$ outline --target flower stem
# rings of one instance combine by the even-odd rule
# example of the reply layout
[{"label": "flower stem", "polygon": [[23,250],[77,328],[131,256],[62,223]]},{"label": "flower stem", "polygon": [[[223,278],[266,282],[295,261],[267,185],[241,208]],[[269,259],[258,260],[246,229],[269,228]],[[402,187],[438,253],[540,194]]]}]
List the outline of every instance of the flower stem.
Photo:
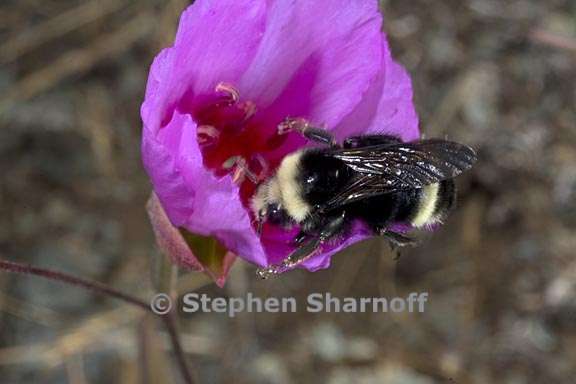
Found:
[{"label": "flower stem", "polygon": [[8,272],[23,274],[40,276],[52,280],[58,281],[72,285],[81,287],[92,291],[119,299],[128,303],[142,308],[148,311],[150,310],[149,304],[139,299],[115,290],[99,282],[87,280],[71,275],[57,271],[4,260],[0,260],[0,269],[4,270]]},{"label": "flower stem", "polygon": [[139,307],[147,312],[152,313],[160,318],[169,335],[180,371],[186,384],[193,384],[192,376],[186,362],[183,350],[180,343],[173,316],[169,314],[164,316],[156,315],[151,309],[149,304],[142,300],[112,288],[102,283],[78,277],[58,271],[38,267],[26,264],[9,261],[0,259],[0,270],[12,273],[39,276],[50,280],[57,281],[74,286],[79,287],[101,294],[121,300],[129,304]]},{"label": "flower stem", "polygon": [[174,317],[172,313],[169,313],[163,316],[160,316],[164,323],[166,330],[167,330],[171,340],[173,348],[181,373],[186,384],[193,384],[194,380],[193,379],[190,371],[186,362],[185,356],[180,342],[179,341],[179,335],[176,326]]}]

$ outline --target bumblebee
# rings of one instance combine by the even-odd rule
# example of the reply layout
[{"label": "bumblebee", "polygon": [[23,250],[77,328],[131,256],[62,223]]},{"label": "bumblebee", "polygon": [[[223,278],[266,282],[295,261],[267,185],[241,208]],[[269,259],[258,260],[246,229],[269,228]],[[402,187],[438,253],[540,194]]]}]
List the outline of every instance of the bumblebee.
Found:
[{"label": "bumblebee", "polygon": [[456,198],[455,177],[472,167],[477,158],[475,152],[468,146],[447,140],[433,139],[405,142],[396,137],[384,134],[348,137],[340,146],[329,132],[312,126],[304,119],[288,119],[278,127],[282,133],[293,130],[298,131],[310,140],[323,144],[321,147],[301,149],[285,157],[274,174],[259,186],[252,200],[252,208],[260,229],[264,222],[287,227],[297,225],[301,230],[293,241],[297,249],[280,263],[258,270],[258,274],[264,278],[293,268],[309,258],[326,242],[345,236],[355,221],[362,221],[375,236],[385,236],[394,246],[402,246],[414,243],[413,239],[402,233],[393,231],[394,224],[405,224],[417,228],[427,227],[442,222],[453,207]]}]

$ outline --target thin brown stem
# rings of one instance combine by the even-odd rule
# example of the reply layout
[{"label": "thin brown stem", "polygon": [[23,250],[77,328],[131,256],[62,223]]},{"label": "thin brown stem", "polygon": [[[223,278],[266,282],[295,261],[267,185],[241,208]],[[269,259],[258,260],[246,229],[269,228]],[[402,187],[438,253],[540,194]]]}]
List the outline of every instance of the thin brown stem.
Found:
[{"label": "thin brown stem", "polygon": [[62,272],[9,261],[4,260],[0,260],[0,269],[14,273],[29,275],[34,275],[80,287],[102,294],[116,298],[149,311],[151,310],[149,304],[139,299],[116,290],[102,283],[88,280],[71,275]]},{"label": "thin brown stem", "polygon": [[[58,271],[38,267],[27,264],[19,263],[0,259],[0,269],[7,272],[28,275],[39,276],[51,280],[60,282],[92,291],[101,294],[121,300],[129,304],[139,307],[147,312],[156,314],[151,310],[149,303],[110,287],[102,283],[78,277]],[[182,376],[186,384],[193,384],[192,376],[186,362],[183,350],[180,343],[174,320],[171,314],[163,316],[157,315],[161,320],[169,335],[179,368]]]},{"label": "thin brown stem", "polygon": [[176,324],[175,318],[172,313],[169,313],[161,317],[166,329],[167,330],[173,346],[175,356],[184,380],[188,384],[192,384],[194,381],[191,374],[186,361],[184,352],[181,345],[179,341],[179,334],[177,329]]}]

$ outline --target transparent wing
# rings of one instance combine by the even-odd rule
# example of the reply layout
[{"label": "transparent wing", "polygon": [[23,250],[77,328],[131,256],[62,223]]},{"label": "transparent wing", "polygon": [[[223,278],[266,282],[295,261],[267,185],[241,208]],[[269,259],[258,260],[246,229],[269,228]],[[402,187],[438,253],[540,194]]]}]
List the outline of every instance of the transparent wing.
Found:
[{"label": "transparent wing", "polygon": [[444,140],[433,139],[410,143],[386,144],[365,147],[346,149],[335,149],[328,151],[327,155],[340,159],[349,167],[357,173],[356,177],[334,197],[321,207],[320,211],[325,212],[355,201],[404,189],[416,189],[444,180],[453,178],[472,167],[477,158],[475,152],[466,145]]}]

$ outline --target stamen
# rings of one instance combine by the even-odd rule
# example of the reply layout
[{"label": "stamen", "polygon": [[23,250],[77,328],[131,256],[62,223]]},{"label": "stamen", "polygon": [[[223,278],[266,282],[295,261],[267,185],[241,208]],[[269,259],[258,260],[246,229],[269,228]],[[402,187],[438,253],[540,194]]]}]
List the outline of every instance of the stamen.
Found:
[{"label": "stamen", "polygon": [[259,180],[258,179],[255,174],[250,171],[247,167],[245,167],[241,169],[242,173],[254,184],[257,184]]},{"label": "stamen", "polygon": [[246,175],[246,174],[243,168],[239,167],[236,167],[234,171],[232,180],[235,184],[240,185],[245,181]]},{"label": "stamen", "polygon": [[237,184],[242,184],[247,177],[251,182],[255,184],[259,181],[257,176],[252,172],[250,170],[247,165],[246,159],[240,156],[233,156],[225,161],[222,166],[223,169],[230,169],[234,168],[233,181]]},{"label": "stamen", "polygon": [[256,166],[257,172],[255,173],[256,175],[257,181],[261,181],[265,179],[268,174],[269,170],[269,165],[262,155],[258,154],[257,154],[253,156],[253,161],[254,159],[257,163],[257,168]]},{"label": "stamen", "polygon": [[216,92],[223,93],[231,100],[228,101],[232,104],[233,104],[237,103],[240,97],[239,92],[233,85],[227,83],[221,82],[216,85],[215,90]]},{"label": "stamen", "polygon": [[233,156],[225,161],[222,165],[222,168],[227,170],[230,169],[236,165],[239,160],[239,159],[243,159],[239,156]]},{"label": "stamen", "polygon": [[278,135],[283,135],[288,133],[292,131],[297,131],[303,133],[309,128],[310,124],[306,119],[300,118],[291,118],[289,117],[279,124],[277,128]]},{"label": "stamen", "polygon": [[[213,92],[208,93],[193,113],[195,119],[198,123],[197,134],[197,141],[201,147],[205,162],[218,176],[229,173],[234,182],[242,186],[241,195],[243,202],[247,203],[254,191],[254,186],[268,177],[271,167],[260,153],[265,154],[278,148],[281,143],[286,137],[280,138],[280,143],[267,143],[270,137],[269,130],[265,130],[261,127],[265,122],[253,119],[257,112],[257,106],[253,101],[241,99],[241,95],[238,89],[234,85],[224,82],[220,82],[215,85]],[[243,185],[245,180],[251,182]]]},{"label": "stamen", "polygon": [[216,142],[220,136],[220,132],[213,126],[209,125],[200,125],[197,129],[197,140],[200,145],[207,145],[212,144]]},{"label": "stamen", "polygon": [[239,104],[238,107],[243,110],[245,114],[244,118],[244,122],[245,122],[251,118],[257,111],[257,108],[254,102],[248,100]]}]

